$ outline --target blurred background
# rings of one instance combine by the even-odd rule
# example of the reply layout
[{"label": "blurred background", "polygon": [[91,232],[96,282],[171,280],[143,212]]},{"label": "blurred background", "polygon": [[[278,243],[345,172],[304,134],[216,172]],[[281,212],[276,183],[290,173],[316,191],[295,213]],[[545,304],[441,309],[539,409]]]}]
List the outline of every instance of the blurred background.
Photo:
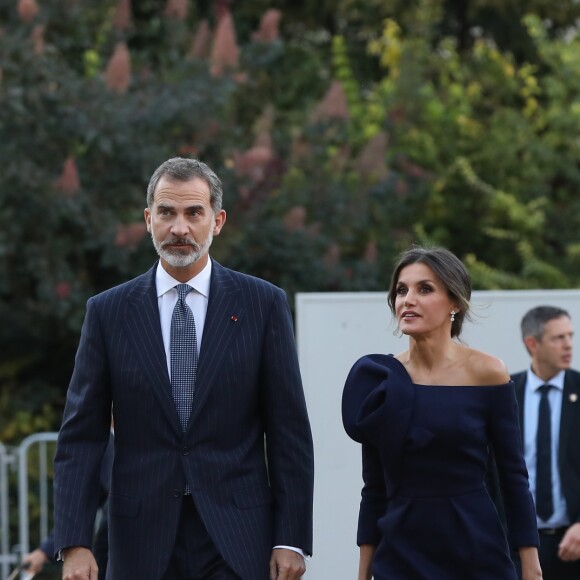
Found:
[{"label": "blurred background", "polygon": [[295,292],[376,291],[386,288],[395,256],[412,242],[442,244],[464,259],[477,289],[576,289],[580,278],[580,74],[579,1],[563,0],[0,0],[0,442],[14,446],[34,432],[58,430],[87,297],[149,269],[156,257],[144,225],[145,192],[150,175],[161,162],[176,155],[198,157],[210,165],[223,180],[228,221],[211,254],[224,265],[265,278],[286,289],[292,304]]}]

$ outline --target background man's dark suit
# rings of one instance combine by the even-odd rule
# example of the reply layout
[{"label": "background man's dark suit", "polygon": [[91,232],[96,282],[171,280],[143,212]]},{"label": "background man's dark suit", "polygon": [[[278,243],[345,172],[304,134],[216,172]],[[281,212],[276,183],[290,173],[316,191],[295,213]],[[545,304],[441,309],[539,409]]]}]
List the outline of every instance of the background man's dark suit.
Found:
[{"label": "background man's dark suit", "polygon": [[[522,444],[538,513],[538,529],[540,538],[539,555],[544,580],[580,580],[580,445],[580,373],[571,369],[574,331],[569,313],[557,306],[541,305],[530,309],[523,316],[520,324],[523,343],[531,359],[529,370],[512,375],[518,403]],[[499,511],[505,522],[505,511],[511,508],[503,503],[492,450],[490,460],[487,483]],[[517,553],[512,556],[517,561]]]},{"label": "background man's dark suit", "polygon": [[[559,436],[559,443],[558,464],[563,494],[566,501],[570,523],[580,523],[580,372],[573,370],[566,370],[565,376]],[[511,375],[515,385],[520,415],[520,424],[523,434],[524,424],[524,418],[523,414],[526,379],[526,371]]]},{"label": "background man's dark suit", "polygon": [[[109,571],[113,579],[162,578],[174,545],[186,479],[191,486],[194,503],[216,547],[233,570],[245,580],[260,580],[268,577],[268,562],[274,545],[296,546],[309,554],[312,549],[312,491],[313,469],[312,444],[294,343],[291,316],[284,292],[269,283],[229,270],[213,262],[210,294],[199,360],[193,409],[186,433],[182,432],[172,395],[161,331],[155,281],[155,268],[135,279],[90,299],[70,386],[55,462],[56,550],[77,545],[91,546],[94,514],[97,508],[99,461],[107,443],[112,402],[115,422],[115,459],[109,503]],[[264,434],[266,438],[267,462],[264,457]]]},{"label": "background man's dark suit", "polygon": [[[565,371],[564,385],[559,432],[559,440],[557,461],[561,483],[561,488],[566,504],[570,524],[580,523],[580,372],[569,369]],[[520,425],[523,438],[524,426],[524,402],[527,372],[525,371],[512,375],[515,386],[520,416]],[[546,544],[546,536],[541,534],[541,544]],[[572,565],[577,566],[580,575],[580,561]],[[540,554],[542,557],[542,545],[540,545]]]}]

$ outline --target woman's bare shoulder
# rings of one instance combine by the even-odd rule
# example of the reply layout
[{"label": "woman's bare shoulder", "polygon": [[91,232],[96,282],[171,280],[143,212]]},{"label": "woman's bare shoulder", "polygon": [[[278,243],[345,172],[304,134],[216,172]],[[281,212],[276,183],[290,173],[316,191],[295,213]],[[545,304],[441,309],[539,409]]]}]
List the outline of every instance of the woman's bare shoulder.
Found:
[{"label": "woman's bare shoulder", "polygon": [[475,385],[489,386],[506,384],[510,379],[509,373],[505,364],[501,359],[487,353],[473,349],[469,349],[468,357],[468,361],[471,377]]}]

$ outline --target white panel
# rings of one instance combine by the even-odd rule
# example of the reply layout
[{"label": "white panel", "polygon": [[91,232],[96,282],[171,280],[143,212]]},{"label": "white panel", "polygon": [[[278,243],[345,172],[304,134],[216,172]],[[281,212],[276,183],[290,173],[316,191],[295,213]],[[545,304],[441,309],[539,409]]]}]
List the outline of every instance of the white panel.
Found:
[{"label": "white panel", "polygon": [[[353,580],[358,574],[358,549],[356,545],[356,531],[361,485],[360,447],[346,436],[342,428],[340,404],[343,385],[351,366],[362,355],[372,353],[396,353],[406,349],[407,339],[396,335],[387,303],[386,293],[313,293],[296,295],[296,319],[299,356],[315,445],[314,557],[308,564],[307,579]],[[530,363],[520,337],[519,324],[524,312],[535,306],[545,304],[558,306],[568,310],[573,320],[580,320],[580,291],[511,291],[473,292],[472,303],[474,322],[464,324],[463,343],[501,357],[511,372],[522,370]]]}]

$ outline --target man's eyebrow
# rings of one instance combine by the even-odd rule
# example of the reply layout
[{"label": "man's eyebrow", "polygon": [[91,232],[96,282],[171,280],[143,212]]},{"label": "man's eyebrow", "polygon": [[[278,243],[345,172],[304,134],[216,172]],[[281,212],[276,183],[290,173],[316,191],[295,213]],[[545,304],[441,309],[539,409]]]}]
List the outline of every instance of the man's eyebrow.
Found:
[{"label": "man's eyebrow", "polygon": [[[156,206],[158,211],[169,210],[174,210],[175,206],[171,204],[165,203],[160,203]],[[196,205],[187,206],[185,209],[186,212],[197,211],[203,210],[205,205],[201,204],[194,204]]]}]

